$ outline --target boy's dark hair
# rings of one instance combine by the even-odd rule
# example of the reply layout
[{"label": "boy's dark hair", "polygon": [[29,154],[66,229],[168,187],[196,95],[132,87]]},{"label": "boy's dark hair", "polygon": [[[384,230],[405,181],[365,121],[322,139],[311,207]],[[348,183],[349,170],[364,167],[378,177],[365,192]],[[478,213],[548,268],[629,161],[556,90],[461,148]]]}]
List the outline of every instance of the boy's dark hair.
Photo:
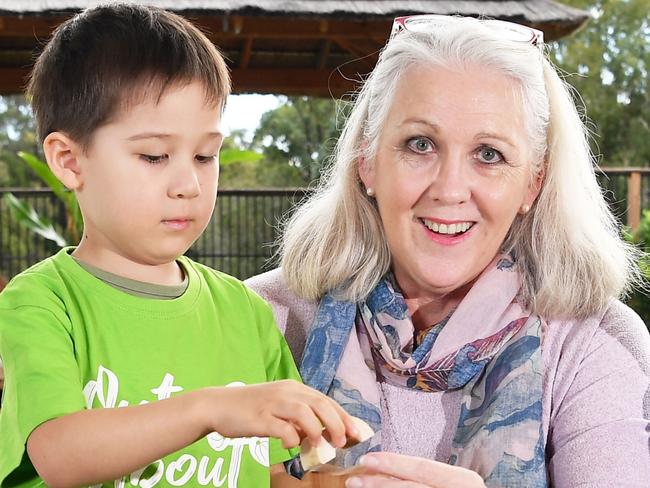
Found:
[{"label": "boy's dark hair", "polygon": [[199,29],[180,16],[155,7],[121,4],[112,4],[89,9],[73,17],[59,26],[35,63],[27,90],[30,96],[41,143],[52,131],[62,131],[86,148],[95,130],[108,122],[125,107],[153,96],[157,101],[168,86],[198,81],[204,85],[207,103],[222,105],[230,91],[230,80],[227,67],[218,49]]}]

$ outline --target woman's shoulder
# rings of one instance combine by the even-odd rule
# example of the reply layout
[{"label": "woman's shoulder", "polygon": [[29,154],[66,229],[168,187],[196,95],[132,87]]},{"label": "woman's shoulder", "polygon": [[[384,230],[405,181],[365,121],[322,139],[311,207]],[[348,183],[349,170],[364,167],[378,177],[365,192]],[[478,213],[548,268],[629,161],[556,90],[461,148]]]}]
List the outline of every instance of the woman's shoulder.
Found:
[{"label": "woman's shoulder", "polygon": [[650,332],[647,326],[635,311],[618,300],[613,300],[605,313],[596,330],[593,341],[601,347],[609,347],[610,353],[622,354],[631,366],[638,366],[646,375],[650,376]]},{"label": "woman's shoulder", "polygon": [[[644,323],[636,313],[626,305],[617,300],[612,300],[607,309],[595,316],[582,320],[548,321],[543,340],[543,350],[546,390],[553,400],[546,405],[553,410],[549,413],[552,420],[574,396],[585,397],[592,394],[591,401],[597,402],[602,401],[602,395],[621,398],[623,388],[628,396],[638,395],[641,400],[650,384],[650,334]],[[631,386],[623,387],[626,382],[635,383],[634,393]],[[589,385],[598,385],[598,388],[590,388]]]},{"label": "woman's shoulder", "polygon": [[295,358],[301,358],[307,333],[312,322],[317,308],[317,303],[306,300],[292,291],[285,282],[281,268],[277,268],[270,271],[252,277],[245,280],[245,284],[271,304],[276,322],[279,329],[285,336]]},{"label": "woman's shoulder", "polygon": [[[612,478],[647,480],[650,473],[645,467],[648,457],[647,420],[650,416],[650,404],[647,400],[650,389],[650,335],[643,322],[634,311],[619,301],[612,300],[607,309],[596,316],[583,320],[549,322],[547,332],[544,337],[543,355],[545,359],[544,421],[549,435],[547,447],[551,462],[553,479],[557,485],[573,486],[575,474],[580,473],[581,479],[588,475],[587,485],[592,486],[591,480],[607,480],[601,486],[611,486]],[[622,468],[624,459],[641,459],[644,469],[635,469],[634,474]],[[609,450],[611,463],[602,463],[602,453]]]},{"label": "woman's shoulder", "polygon": [[311,310],[315,304],[300,297],[289,288],[286,283],[281,268],[277,268],[267,272],[248,278],[244,283],[270,303],[274,307],[285,307],[294,310],[303,309],[307,309]]},{"label": "woman's shoulder", "polygon": [[648,364],[650,352],[650,334],[646,326],[637,313],[619,300],[612,299],[606,309],[600,313],[583,320],[559,320],[549,321],[544,339],[548,353],[555,353],[556,357],[577,356],[585,356],[597,349],[605,348],[604,353],[622,346],[628,351],[629,357]]},{"label": "woman's shoulder", "polygon": [[647,326],[636,312],[619,300],[612,300],[601,321],[600,321],[598,329],[602,332],[614,337],[627,338],[631,338],[637,341],[641,344],[645,342],[647,346],[650,340],[650,336]]},{"label": "woman's shoulder", "polygon": [[272,301],[283,302],[289,299],[293,294],[286,285],[281,268],[276,268],[271,270],[251,277],[245,280],[244,283],[253,290],[268,301]]}]

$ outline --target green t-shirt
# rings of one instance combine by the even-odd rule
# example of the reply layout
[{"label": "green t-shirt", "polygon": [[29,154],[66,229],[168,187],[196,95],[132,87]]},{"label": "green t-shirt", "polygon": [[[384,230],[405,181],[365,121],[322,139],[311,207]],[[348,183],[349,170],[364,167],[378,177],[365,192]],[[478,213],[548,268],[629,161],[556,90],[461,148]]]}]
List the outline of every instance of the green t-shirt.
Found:
[{"label": "green t-shirt", "polygon": [[[208,386],[251,384],[282,379],[299,379],[291,354],[275,324],[270,306],[236,279],[196,263],[184,257],[179,259],[190,281],[183,296],[172,300],[157,300],[130,295],[114,288],[91,275],[72,259],[66,249],[15,277],[0,296],[0,355],[4,362],[6,380],[0,412],[0,486],[42,486],[26,454],[26,440],[35,427],[48,420],[86,408],[119,407],[153,401]],[[215,433],[152,464],[141,474],[127,476],[124,484],[109,482],[103,486],[194,486],[260,487],[269,486],[268,466],[289,459],[292,455],[275,439],[225,439]]]}]

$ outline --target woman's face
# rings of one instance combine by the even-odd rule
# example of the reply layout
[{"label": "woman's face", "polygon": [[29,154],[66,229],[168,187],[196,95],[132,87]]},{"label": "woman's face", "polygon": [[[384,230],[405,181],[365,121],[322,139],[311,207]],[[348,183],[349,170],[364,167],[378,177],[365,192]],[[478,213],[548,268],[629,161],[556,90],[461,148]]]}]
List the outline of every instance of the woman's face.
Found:
[{"label": "woman's face", "polygon": [[460,291],[475,280],[497,254],[513,221],[524,205],[531,206],[538,193],[540,178],[532,175],[533,153],[524,125],[524,115],[516,82],[493,69],[475,66],[452,71],[444,68],[414,66],[405,72],[397,88],[392,106],[379,140],[377,153],[374,161],[360,161],[360,176],[366,187],[373,187],[392,258],[392,265],[397,281],[408,298],[434,297]]}]

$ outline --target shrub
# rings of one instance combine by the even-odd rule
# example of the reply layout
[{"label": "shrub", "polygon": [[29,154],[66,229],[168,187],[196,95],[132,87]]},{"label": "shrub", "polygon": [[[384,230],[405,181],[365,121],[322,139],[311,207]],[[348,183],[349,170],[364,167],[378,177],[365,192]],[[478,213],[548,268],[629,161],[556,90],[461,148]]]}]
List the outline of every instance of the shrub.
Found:
[{"label": "shrub", "polygon": [[[641,260],[639,264],[645,279],[645,289],[635,289],[628,298],[627,304],[637,312],[645,322],[646,326],[650,329],[650,256],[646,255]],[[644,210],[640,224],[638,229],[633,234],[628,230],[624,233],[626,240],[635,244],[646,253],[650,253],[650,210]]]}]

